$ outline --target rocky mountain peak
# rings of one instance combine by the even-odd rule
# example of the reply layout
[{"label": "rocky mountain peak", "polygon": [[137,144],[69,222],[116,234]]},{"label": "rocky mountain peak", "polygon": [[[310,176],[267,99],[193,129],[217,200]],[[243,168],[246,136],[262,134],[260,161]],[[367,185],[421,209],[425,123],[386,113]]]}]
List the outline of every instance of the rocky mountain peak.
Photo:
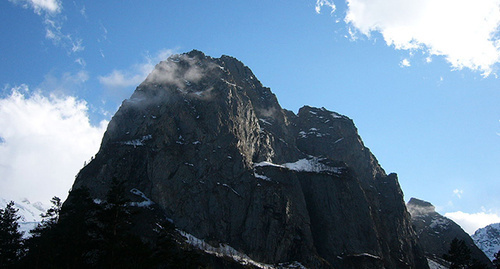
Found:
[{"label": "rocky mountain peak", "polygon": [[420,216],[432,213],[435,213],[435,206],[433,205],[429,202],[415,198],[411,198],[407,204],[407,207],[410,214],[414,217]]},{"label": "rocky mountain peak", "polygon": [[[276,264],[296,261],[310,268],[427,268],[427,263],[418,245],[395,173],[387,176],[373,154],[363,143],[352,120],[325,108],[302,107],[297,114],[281,108],[275,95],[257,79],[249,68],[235,58],[228,56],[213,58],[197,50],[184,54],[174,55],[159,63],[147,78],[122,105],[110,122],[98,154],[77,176],[73,189],[87,187],[94,199],[104,199],[112,178],[121,180],[125,189],[134,190],[128,194],[133,201],[145,197],[157,207],[158,213],[171,221],[192,242],[210,242],[210,251],[223,244],[261,263]],[[142,193],[139,198],[133,193]]]}]

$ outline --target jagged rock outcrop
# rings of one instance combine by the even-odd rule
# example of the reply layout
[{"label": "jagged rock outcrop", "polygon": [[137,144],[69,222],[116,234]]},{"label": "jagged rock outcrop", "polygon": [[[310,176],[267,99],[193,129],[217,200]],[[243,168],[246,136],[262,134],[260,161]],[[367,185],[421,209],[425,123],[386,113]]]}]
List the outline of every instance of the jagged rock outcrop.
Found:
[{"label": "jagged rock outcrop", "polygon": [[97,155],[78,175],[73,188],[87,186],[95,199],[104,199],[112,178],[117,177],[129,190],[138,190],[156,204],[157,208],[181,230],[214,246],[221,244],[227,245],[257,261],[272,264],[297,261],[310,268],[427,268],[427,262],[417,242],[395,173],[386,174],[370,151],[363,144],[352,121],[348,118],[323,108],[303,107],[298,114],[282,109],[273,93],[259,82],[250,69],[234,58],[227,56],[216,58],[209,57],[198,51],[192,51],[186,54],[175,55],[157,65],[154,70],[121,107],[110,122]]},{"label": "jagged rock outcrop", "polygon": [[411,215],[413,223],[423,249],[428,259],[430,259],[442,265],[447,265],[445,261],[442,259],[444,254],[447,254],[453,239],[463,240],[471,251],[471,258],[476,260],[488,266],[488,268],[492,268],[491,262],[487,257],[474,243],[472,239],[458,224],[435,211],[435,207],[429,202],[421,200],[415,198],[411,198],[407,205],[408,210]]}]

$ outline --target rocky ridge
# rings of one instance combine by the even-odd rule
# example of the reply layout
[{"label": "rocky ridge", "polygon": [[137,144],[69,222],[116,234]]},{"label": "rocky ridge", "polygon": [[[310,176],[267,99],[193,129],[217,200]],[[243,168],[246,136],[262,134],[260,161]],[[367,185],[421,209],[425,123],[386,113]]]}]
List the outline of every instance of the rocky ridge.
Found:
[{"label": "rocky ridge", "polygon": [[296,263],[311,268],[428,268],[427,263],[418,244],[396,175],[386,174],[370,151],[364,145],[351,119],[323,108],[302,107],[297,114],[281,108],[275,95],[258,81],[249,68],[234,58],[227,56],[212,58],[198,51],[192,51],[186,54],[175,55],[157,65],[153,71],[121,107],[110,122],[97,155],[78,175],[73,188],[88,187],[94,199],[104,199],[113,176],[123,182],[127,189],[139,191],[142,195],[129,194],[131,199],[144,202],[145,197],[181,231],[210,245],[209,249],[227,246],[259,263],[268,264]]},{"label": "rocky ridge", "polygon": [[435,211],[435,207],[429,202],[421,200],[415,198],[411,198],[407,205],[408,210],[411,214],[412,222],[426,256],[432,263],[447,267],[447,263],[442,259],[443,255],[448,253],[451,241],[455,238],[464,241],[471,251],[471,257],[492,268],[491,262],[482,251],[482,250],[478,248],[472,239],[458,224]]}]

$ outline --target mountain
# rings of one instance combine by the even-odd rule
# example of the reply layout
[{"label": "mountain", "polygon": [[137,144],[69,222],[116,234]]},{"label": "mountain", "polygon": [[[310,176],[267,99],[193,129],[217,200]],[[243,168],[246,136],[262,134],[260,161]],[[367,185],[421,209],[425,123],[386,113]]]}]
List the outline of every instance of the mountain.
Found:
[{"label": "mountain", "polygon": [[[41,220],[41,214],[46,212],[48,207],[40,202],[30,202],[27,198],[23,198],[18,201],[14,201],[14,206],[18,211],[18,216],[20,216],[19,222],[21,231],[24,232],[24,237],[29,237],[29,231],[36,227],[36,226]],[[0,197],[0,208],[4,208],[11,201]]]},{"label": "mountain", "polygon": [[[172,222],[185,241],[198,248],[218,256],[227,256],[247,264],[264,268],[279,268],[285,264],[290,268],[429,268],[418,243],[396,174],[386,174],[372,153],[363,143],[352,120],[347,117],[323,108],[304,106],[296,114],[281,107],[275,95],[259,81],[248,67],[233,57],[211,58],[198,50],[184,54],[171,56],[165,61],[160,62],[128,100],[124,101],[110,122],[99,150],[94,159],[79,172],[72,189],[88,188],[94,201],[104,201],[114,178],[121,182],[133,204]],[[143,227],[135,233],[146,239],[157,230],[155,224],[160,220],[144,218],[137,220]],[[73,202],[74,195],[70,194],[62,212]]]},{"label": "mountain", "polygon": [[491,224],[483,228],[478,229],[472,236],[472,238],[478,247],[487,255],[489,259],[494,260],[494,255],[500,251],[500,222],[495,224]]},{"label": "mountain", "polygon": [[411,219],[414,227],[427,258],[433,262],[442,265],[446,265],[446,262],[442,258],[444,254],[447,254],[451,243],[454,238],[461,240],[463,240],[471,251],[471,258],[492,267],[491,261],[488,258],[476,245],[472,239],[460,226],[450,219],[443,216],[435,211],[435,207],[429,202],[421,200],[415,198],[411,198],[407,205],[408,210],[411,215]]}]

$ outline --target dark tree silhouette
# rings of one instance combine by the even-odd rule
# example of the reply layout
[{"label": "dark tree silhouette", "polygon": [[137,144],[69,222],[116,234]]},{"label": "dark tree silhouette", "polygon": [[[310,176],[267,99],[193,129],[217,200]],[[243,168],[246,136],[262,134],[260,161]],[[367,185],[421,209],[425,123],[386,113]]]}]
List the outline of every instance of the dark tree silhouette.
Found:
[{"label": "dark tree silhouette", "polygon": [[494,254],[494,258],[493,263],[495,267],[495,268],[500,269],[500,251],[498,251],[498,252]]},{"label": "dark tree silhouette", "polygon": [[442,257],[451,263],[450,269],[457,269],[468,268],[470,263],[471,255],[471,251],[467,246],[464,240],[460,240],[456,238],[451,241],[449,252]]},{"label": "dark tree silhouette", "polygon": [[18,261],[22,253],[23,243],[22,237],[23,233],[19,231],[19,225],[17,221],[21,218],[17,214],[18,210],[14,206],[14,201],[9,202],[4,209],[0,209],[0,268],[7,268],[11,266]]},{"label": "dark tree silhouette", "polygon": [[30,232],[34,238],[39,237],[45,232],[54,228],[57,223],[59,219],[59,215],[62,205],[62,203],[59,197],[54,196],[51,200],[52,206],[48,209],[46,213],[41,214],[42,220],[40,224],[39,224],[32,230]]},{"label": "dark tree silhouette", "polygon": [[152,252],[148,246],[138,237],[131,232],[132,221],[131,220],[132,214],[130,204],[130,200],[127,198],[124,183],[113,176],[110,188],[106,196],[106,200],[102,205],[102,209],[98,217],[98,223],[100,228],[99,233],[99,242],[100,258],[99,263],[108,268],[140,268],[148,263],[148,256]]},{"label": "dark tree silhouette", "polygon": [[[150,208],[139,207],[128,199],[129,193],[122,182],[114,177],[104,201],[91,199],[89,190],[85,188],[74,189],[63,206],[57,198],[52,199],[53,207],[47,211],[42,222],[33,232],[33,237],[28,240],[26,244],[28,251],[22,260],[18,263],[16,268],[188,268],[220,268],[219,264],[228,262],[211,256],[198,251],[181,246],[176,238],[178,235],[174,225],[155,216]],[[155,227],[149,237],[140,238],[136,233],[137,229],[143,229],[150,226],[153,220]],[[214,267],[204,267],[203,263],[214,264]]]},{"label": "dark tree silhouette", "polygon": [[487,269],[488,267],[487,265],[481,262],[476,259],[471,259],[471,251],[467,245],[464,240],[459,240],[456,238],[452,240],[448,253],[443,256],[444,259],[450,262],[450,269]]},{"label": "dark tree silhouette", "polygon": [[26,256],[21,262],[21,266],[27,268],[88,268],[91,263],[92,258],[89,253],[94,243],[93,237],[95,234],[95,215],[98,208],[91,198],[88,189],[84,188],[80,188],[72,191],[70,196],[72,202],[61,205],[60,198],[54,197],[51,201],[53,205],[46,213],[42,215],[43,219],[42,223],[32,231],[33,237],[26,241],[28,252]]}]

